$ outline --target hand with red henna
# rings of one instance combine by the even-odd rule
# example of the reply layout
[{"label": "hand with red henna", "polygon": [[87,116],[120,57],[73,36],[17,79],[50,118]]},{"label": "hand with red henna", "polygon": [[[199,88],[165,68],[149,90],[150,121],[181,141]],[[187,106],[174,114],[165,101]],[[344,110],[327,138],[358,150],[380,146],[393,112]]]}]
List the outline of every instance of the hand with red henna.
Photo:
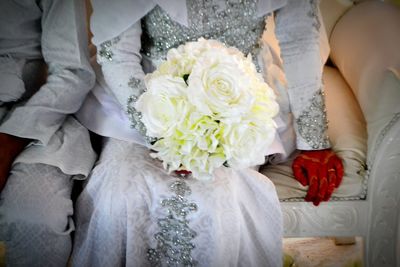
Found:
[{"label": "hand with red henna", "polygon": [[339,186],[342,180],[344,173],[343,165],[341,160],[334,152],[329,149],[323,150],[303,151],[297,156],[293,162],[292,168],[296,180],[300,182],[304,186],[309,186],[309,188],[305,200],[308,201],[313,202],[314,205],[318,206],[320,202],[329,200],[335,188]]},{"label": "hand with red henna", "polygon": [[30,141],[29,139],[22,138],[10,135],[4,133],[0,133],[0,193],[5,185],[10,172],[11,166],[15,159]]}]

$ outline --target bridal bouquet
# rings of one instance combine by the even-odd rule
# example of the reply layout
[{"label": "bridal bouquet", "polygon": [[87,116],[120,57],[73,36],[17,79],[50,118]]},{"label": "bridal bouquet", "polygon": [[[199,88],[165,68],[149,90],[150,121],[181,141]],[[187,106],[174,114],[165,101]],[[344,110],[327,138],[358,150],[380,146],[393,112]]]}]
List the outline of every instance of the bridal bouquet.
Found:
[{"label": "bridal bouquet", "polygon": [[146,75],[145,80],[146,90],[139,98],[135,104],[135,109],[141,113],[141,120],[146,128],[146,135],[154,139],[151,148],[154,152],[150,156],[160,159],[168,171],[184,170],[192,172],[194,178],[205,180],[212,178],[212,174],[215,169],[223,165],[237,169],[263,164],[266,150],[273,141],[276,130],[276,125],[272,118],[278,113],[278,107],[273,90],[264,82],[262,76],[256,70],[250,56],[246,57],[236,48],[228,47],[217,41],[213,40],[200,39],[196,42],[189,42],[169,51],[166,58],[153,73]]}]

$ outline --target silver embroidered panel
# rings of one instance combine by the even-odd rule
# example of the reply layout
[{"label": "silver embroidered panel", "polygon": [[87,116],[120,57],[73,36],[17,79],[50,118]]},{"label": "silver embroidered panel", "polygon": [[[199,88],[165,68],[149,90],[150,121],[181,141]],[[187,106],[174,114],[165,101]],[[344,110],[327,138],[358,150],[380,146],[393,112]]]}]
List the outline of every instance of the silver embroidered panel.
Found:
[{"label": "silver embroidered panel", "polygon": [[151,11],[142,21],[143,34],[142,45],[142,52],[151,58],[156,60],[165,58],[167,51],[188,41],[195,41],[201,37],[219,40],[227,45],[236,47],[246,55],[249,53],[256,54],[260,47],[260,39],[265,26],[265,17],[257,17],[256,10],[257,0],[228,0],[224,1],[212,0],[187,0],[189,23],[189,28],[181,25],[170,18],[169,15],[158,6]]},{"label": "silver embroidered panel", "polygon": [[179,179],[171,184],[170,188],[176,195],[161,201],[161,205],[166,209],[167,213],[166,217],[158,219],[158,224],[160,231],[154,235],[158,245],[154,248],[149,248],[147,252],[147,256],[151,266],[196,266],[196,261],[192,258],[191,253],[195,246],[192,242],[196,235],[196,232],[189,227],[189,222],[186,216],[193,212],[196,212],[198,208],[196,204],[189,201],[186,197],[191,194],[191,190],[187,184],[183,179]]},{"label": "silver embroidered panel", "polygon": [[156,141],[156,139],[151,137],[147,136],[146,132],[146,128],[141,119],[142,116],[140,112],[136,110],[134,106],[139,97],[142,93],[146,91],[146,88],[143,80],[135,78],[136,77],[131,77],[128,83],[128,87],[132,88],[136,93],[137,91],[137,95],[130,95],[127,101],[127,114],[131,123],[131,127],[135,129],[144,137],[146,141],[150,144]]},{"label": "silver embroidered panel", "polygon": [[328,121],[327,120],[325,102],[324,97],[324,93],[320,89],[312,97],[310,106],[303,111],[301,115],[297,119],[298,131],[302,138],[314,149],[322,149],[329,148],[330,146],[329,138],[326,134]]}]

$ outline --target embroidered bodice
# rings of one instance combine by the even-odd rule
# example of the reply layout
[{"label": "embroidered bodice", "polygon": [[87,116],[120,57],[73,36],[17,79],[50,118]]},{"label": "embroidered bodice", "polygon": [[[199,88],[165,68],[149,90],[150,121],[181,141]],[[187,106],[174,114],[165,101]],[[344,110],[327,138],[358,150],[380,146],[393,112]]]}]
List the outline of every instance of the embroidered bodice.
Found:
[{"label": "embroidered bodice", "polygon": [[[326,133],[327,123],[323,96],[322,69],[325,60],[321,56],[320,51],[324,37],[320,21],[317,0],[296,0],[288,1],[287,5],[275,11],[270,25],[279,41],[280,55],[276,50],[272,56],[272,48],[261,44],[268,14],[261,15],[257,7],[259,0],[186,0],[188,22],[184,24],[178,22],[164,9],[157,5],[153,8],[143,17],[117,36],[99,45],[97,61],[101,65],[106,89],[113,95],[128,115],[132,127],[136,129],[139,133],[144,134],[145,130],[140,120],[140,113],[134,109],[134,103],[145,89],[143,80],[146,73],[154,71],[158,64],[166,57],[169,50],[189,41],[196,41],[201,37],[218,40],[227,45],[235,47],[242,51],[245,55],[251,53],[257,69],[267,76],[274,73],[272,69],[281,69],[285,74],[285,85],[279,85],[288,89],[278,95],[284,105],[291,105],[282,109],[288,112],[287,117],[294,116],[294,124],[287,127],[293,127],[296,134],[296,144],[298,149],[306,150],[315,149],[324,149],[330,146]],[[291,123],[290,117],[284,123]]]},{"label": "embroidered bodice", "polygon": [[142,53],[153,59],[161,59],[165,57],[169,49],[176,47],[188,41],[195,41],[201,37],[208,39],[216,39],[230,46],[234,46],[247,55],[249,53],[255,55],[260,46],[260,38],[263,32],[265,25],[265,16],[256,17],[256,0],[228,0],[224,1],[208,0],[202,1],[192,0],[188,0],[188,7],[189,27],[180,24],[171,19],[169,15],[158,6],[148,13],[142,20],[142,27],[143,31],[142,40]]}]

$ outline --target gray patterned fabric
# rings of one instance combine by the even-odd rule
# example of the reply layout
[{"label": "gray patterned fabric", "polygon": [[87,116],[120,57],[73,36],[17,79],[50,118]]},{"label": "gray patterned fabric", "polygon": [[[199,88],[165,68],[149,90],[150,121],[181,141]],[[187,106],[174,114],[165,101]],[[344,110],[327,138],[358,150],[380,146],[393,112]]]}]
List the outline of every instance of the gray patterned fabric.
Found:
[{"label": "gray patterned fabric", "polygon": [[85,11],[82,0],[69,1],[53,0],[29,1],[19,1],[5,0],[0,2],[0,9],[2,13],[0,17],[0,81],[0,100],[3,106],[7,104],[9,111],[3,117],[0,127],[0,132],[35,140],[34,145],[30,150],[38,149],[47,153],[40,152],[41,156],[37,157],[33,156],[28,158],[20,157],[17,162],[34,163],[47,163],[58,167],[68,174],[86,176],[90,171],[95,159],[95,155],[91,148],[87,131],[76,121],[67,115],[77,112],[94,81],[94,74],[88,60],[87,49],[87,35],[85,31]]},{"label": "gray patterned fabric", "polygon": [[11,174],[4,189],[0,194],[0,241],[6,242],[6,261],[8,266],[66,266],[71,250],[71,240],[70,233],[74,228],[71,217],[73,212],[71,199],[72,177],[76,179],[84,179],[92,169],[96,156],[91,147],[88,131],[71,115],[79,109],[94,81],[94,74],[88,60],[86,51],[87,43],[84,2],[79,0],[39,0],[35,1],[13,0],[1,0],[0,5],[0,132],[33,140],[17,158],[14,162]]},{"label": "gray patterned fabric", "polygon": [[52,266],[57,267],[66,265],[71,249],[71,238],[70,233],[75,229],[72,221],[73,205],[70,197],[73,183],[72,177],[61,172],[58,168],[44,164],[28,164],[16,163],[13,168],[7,183],[0,196],[0,240],[6,243],[6,266],[25,266],[33,267]]}]

